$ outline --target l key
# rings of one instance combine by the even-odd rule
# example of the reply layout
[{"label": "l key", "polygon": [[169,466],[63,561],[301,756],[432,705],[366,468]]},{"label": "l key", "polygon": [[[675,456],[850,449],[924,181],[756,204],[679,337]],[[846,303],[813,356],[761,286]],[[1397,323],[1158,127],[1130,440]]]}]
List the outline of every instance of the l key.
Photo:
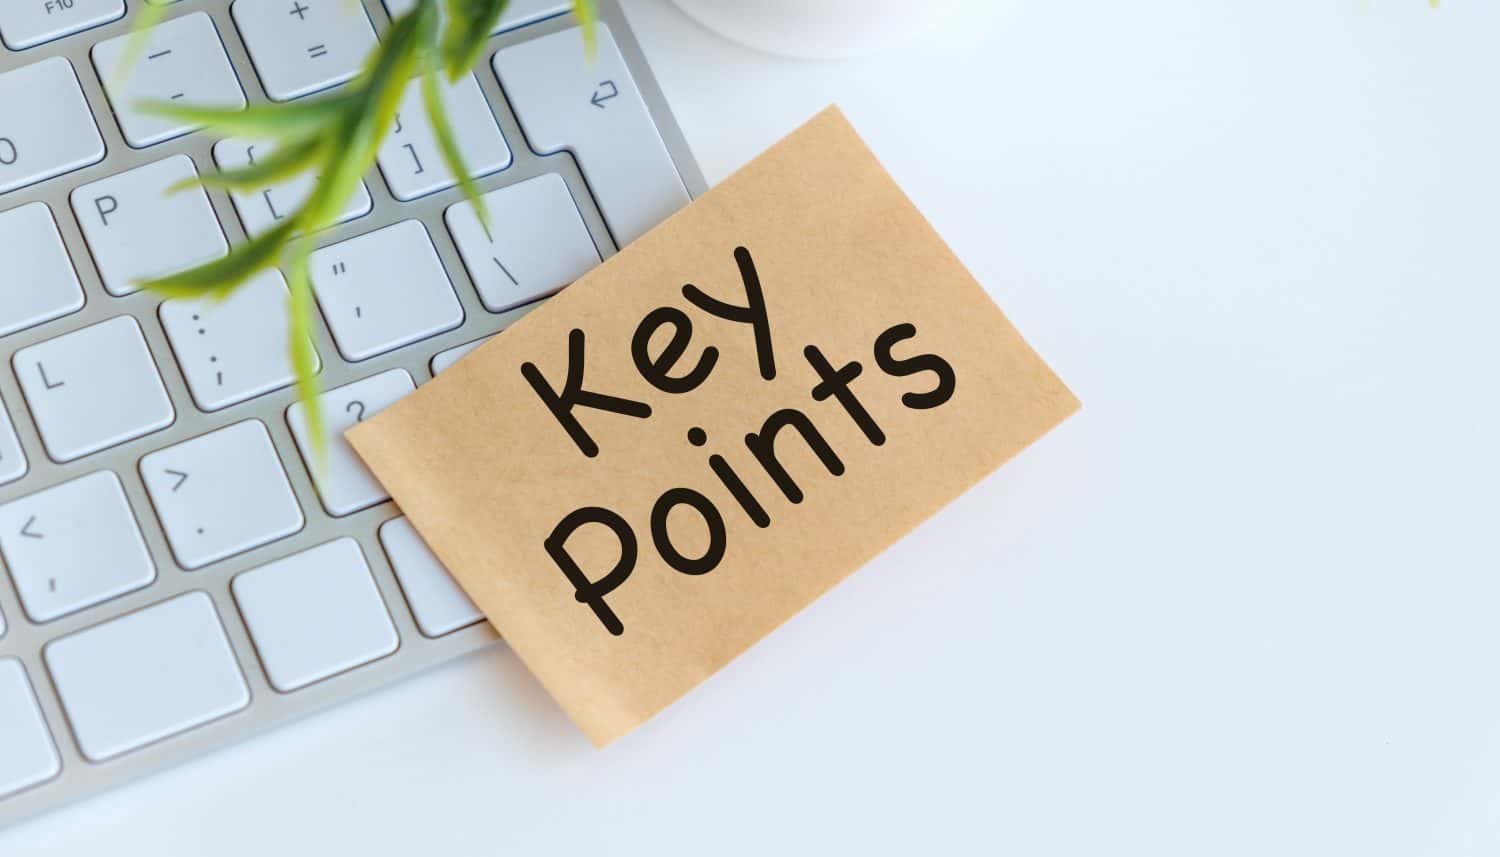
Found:
[{"label": "l key", "polygon": [[532,147],[543,155],[571,149],[617,244],[623,247],[690,202],[689,195],[606,24],[597,24],[597,58],[589,58],[578,28],[567,29],[500,50],[493,59],[494,68]]},{"label": "l key", "polygon": [[120,316],[17,351],[11,361],[50,457],[59,462],[67,462],[164,428],[173,422],[175,413],[137,321],[132,316]]}]

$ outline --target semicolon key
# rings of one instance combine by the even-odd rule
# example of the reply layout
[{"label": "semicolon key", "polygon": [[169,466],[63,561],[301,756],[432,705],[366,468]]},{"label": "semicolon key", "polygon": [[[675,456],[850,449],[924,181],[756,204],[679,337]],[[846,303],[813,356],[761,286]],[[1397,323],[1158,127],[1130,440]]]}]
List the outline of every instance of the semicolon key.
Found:
[{"label": "semicolon key", "polygon": [[258,274],[225,299],[170,299],[159,307],[160,319],[197,406],[204,411],[216,411],[292,384],[295,378],[288,345],[288,291],[281,273],[275,269]]}]

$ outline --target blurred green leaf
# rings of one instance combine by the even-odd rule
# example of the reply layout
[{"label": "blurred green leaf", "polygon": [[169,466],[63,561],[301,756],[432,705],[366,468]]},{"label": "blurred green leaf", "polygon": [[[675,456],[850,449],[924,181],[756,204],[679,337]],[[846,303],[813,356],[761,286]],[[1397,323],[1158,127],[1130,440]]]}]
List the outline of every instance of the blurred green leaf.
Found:
[{"label": "blurred green leaf", "polygon": [[165,7],[148,3],[138,12],[130,37],[127,41],[116,68],[111,71],[117,81],[123,81],[135,67],[144,53],[150,28],[160,22],[166,11]]},{"label": "blurred green leaf", "polygon": [[309,136],[326,130],[359,103],[359,93],[350,91],[309,101],[298,101],[281,104],[260,104],[238,109],[196,106],[156,100],[144,100],[137,105],[143,111],[189,124],[211,128],[217,133],[256,139],[284,139]]},{"label": "blurred green leaf", "polygon": [[445,30],[442,42],[442,55],[449,80],[455,82],[476,65],[490,35],[497,27],[500,18],[509,5],[510,0],[447,0]]},{"label": "blurred green leaf", "polygon": [[482,203],[477,186],[457,144],[455,135],[445,109],[439,85],[438,70],[429,67],[422,76],[423,97],[427,115],[434,132],[434,136],[446,166],[457,179],[467,201],[473,206],[479,221],[487,236],[491,235],[490,223],[487,209]]},{"label": "blurred green leaf", "polygon": [[318,358],[313,343],[313,302],[309,271],[310,249],[307,238],[302,238],[292,253],[288,280],[289,290],[289,357],[294,370],[299,399],[304,407],[309,441],[314,450],[315,468],[321,475],[326,465],[326,449],[324,421],[319,402]]},{"label": "blurred green leaf", "polygon": [[[410,11],[394,19],[356,77],[330,95],[284,103],[259,104],[236,110],[149,100],[140,106],[147,112],[212,129],[215,134],[269,142],[275,149],[252,165],[202,176],[195,184],[251,193],[307,173],[319,177],[303,204],[268,232],[234,248],[227,256],[184,272],[147,281],[142,286],[167,297],[222,299],[260,272],[281,265],[288,273],[289,346],[299,400],[305,406],[309,434],[320,469],[325,457],[324,419],[318,403],[318,361],[314,346],[314,299],[309,262],[312,234],[333,224],[376,160],[380,146],[391,130],[410,85],[421,86],[424,110],[446,166],[457,177],[465,198],[472,203],[487,233],[490,229],[489,216],[466,164],[443,101],[440,75],[456,82],[480,61],[510,0],[419,0]],[[138,13],[134,55],[121,68],[128,73],[145,46],[148,28],[161,20],[168,7],[147,5]],[[574,0],[574,11],[590,56],[594,56],[597,13],[594,0]]]},{"label": "blurred green leaf", "polygon": [[317,160],[324,155],[322,141],[314,138],[279,145],[269,154],[244,167],[210,173],[189,181],[189,184],[251,192],[291,179],[316,165]]},{"label": "blurred green leaf", "polygon": [[141,283],[142,287],[169,297],[215,298],[222,299],[257,273],[274,266],[298,225],[297,219],[291,217],[260,236],[233,248],[228,255],[177,274],[153,279]]},{"label": "blurred green leaf", "polygon": [[583,39],[585,44],[586,54],[591,62],[597,58],[597,12],[595,0],[574,0],[573,10],[575,18],[579,21]]}]

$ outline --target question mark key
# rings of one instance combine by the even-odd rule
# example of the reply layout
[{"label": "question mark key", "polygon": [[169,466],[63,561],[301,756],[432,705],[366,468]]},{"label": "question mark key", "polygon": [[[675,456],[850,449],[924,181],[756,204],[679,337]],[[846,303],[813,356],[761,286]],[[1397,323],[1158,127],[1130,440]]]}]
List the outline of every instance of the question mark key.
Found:
[{"label": "question mark key", "polygon": [[320,410],[325,420],[326,460],[321,468],[309,432],[305,407],[299,402],[289,408],[287,416],[294,438],[323,503],[329,514],[336,516],[348,515],[388,499],[388,495],[343,438],[343,433],[358,423],[371,418],[416,389],[412,376],[402,368],[387,371],[323,393],[319,398]]}]

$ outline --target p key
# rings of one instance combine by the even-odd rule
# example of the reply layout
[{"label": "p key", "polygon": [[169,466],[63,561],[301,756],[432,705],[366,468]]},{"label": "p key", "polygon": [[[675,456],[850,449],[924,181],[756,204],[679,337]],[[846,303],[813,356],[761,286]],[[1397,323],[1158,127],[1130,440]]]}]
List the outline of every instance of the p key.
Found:
[{"label": "p key", "polygon": [[180,154],[78,187],[71,195],[72,204],[107,291],[116,297],[131,294],[139,288],[139,280],[172,274],[226,255],[230,249],[203,188],[190,188],[173,193],[174,186],[194,180],[198,174],[190,157]]}]

